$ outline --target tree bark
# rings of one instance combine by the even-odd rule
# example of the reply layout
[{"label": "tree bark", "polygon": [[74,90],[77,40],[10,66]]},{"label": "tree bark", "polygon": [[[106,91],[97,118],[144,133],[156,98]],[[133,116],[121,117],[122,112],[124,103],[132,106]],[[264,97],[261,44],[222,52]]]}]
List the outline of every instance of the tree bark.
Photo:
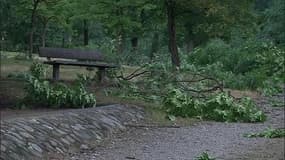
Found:
[{"label": "tree bark", "polygon": [[155,32],[152,40],[152,44],[151,49],[150,58],[151,62],[154,58],[155,57],[155,53],[159,52],[158,51],[159,43],[159,36],[158,32]]},{"label": "tree bark", "polygon": [[192,54],[191,53],[194,49],[194,35],[192,31],[192,25],[188,25],[184,26],[189,29],[188,30],[185,38],[185,50],[188,54]]},{"label": "tree bark", "polygon": [[124,38],[122,32],[120,32],[117,37],[117,53],[119,54],[123,54],[124,48],[124,42],[123,44],[124,39],[122,38]]},{"label": "tree bark", "polygon": [[61,47],[64,48],[65,46],[65,31],[63,31],[62,34],[62,42]]},{"label": "tree bark", "polygon": [[84,38],[84,46],[87,46],[89,43],[89,31],[88,22],[85,18],[83,21],[84,28],[83,26],[84,30],[84,34],[83,32]]},{"label": "tree bark", "polygon": [[176,39],[176,35],[175,18],[175,1],[173,0],[166,0],[167,14],[167,22],[169,38],[169,45],[168,45],[170,53],[171,53],[171,57],[172,63],[174,67],[180,67],[180,60],[179,58],[177,44]]},{"label": "tree bark", "polygon": [[135,37],[131,38],[132,52],[134,54],[138,53],[137,52],[138,44],[138,37]]},{"label": "tree bark", "polygon": [[41,32],[42,47],[45,47],[46,45],[46,34],[48,26],[49,21],[53,19],[55,17],[53,16],[49,17],[42,17],[43,29],[42,34]]},{"label": "tree bark", "polygon": [[29,58],[32,58],[33,49],[33,45],[34,29],[34,25],[35,21],[36,13],[37,8],[40,1],[41,0],[33,0],[33,7],[31,17],[31,24],[30,24],[31,26],[29,36],[29,48],[30,46],[29,51]]},{"label": "tree bark", "polygon": [[0,46],[0,79],[2,79],[2,67],[1,69],[2,65],[2,49],[4,51],[3,45],[4,41],[4,35],[3,37],[2,32],[0,32],[1,33]]},{"label": "tree bark", "polygon": [[45,47],[46,45],[46,34],[48,21],[45,21],[44,24],[43,28],[44,26],[41,38],[42,40],[42,47]]},{"label": "tree bark", "polygon": [[[117,35],[116,39],[117,38],[116,42],[117,44],[116,49],[118,54],[123,54],[124,50],[124,29],[122,24],[121,23],[118,27],[117,25],[116,34],[117,32],[116,37]],[[119,6],[117,6],[115,10],[115,14],[116,13],[118,18],[123,17],[123,8]],[[119,2],[119,0],[115,0],[118,2]]]},{"label": "tree bark", "polygon": [[188,54],[189,52],[189,54],[193,51],[194,47],[194,43],[192,39],[188,39],[190,40],[187,40],[186,45],[186,50]]}]

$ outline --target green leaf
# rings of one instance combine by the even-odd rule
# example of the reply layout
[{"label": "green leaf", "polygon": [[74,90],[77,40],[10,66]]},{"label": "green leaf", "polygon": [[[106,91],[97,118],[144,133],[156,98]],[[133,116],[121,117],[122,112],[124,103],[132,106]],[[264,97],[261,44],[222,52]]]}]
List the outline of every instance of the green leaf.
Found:
[{"label": "green leaf", "polygon": [[175,121],[176,119],[177,118],[173,115],[168,115],[167,118],[171,121]]}]

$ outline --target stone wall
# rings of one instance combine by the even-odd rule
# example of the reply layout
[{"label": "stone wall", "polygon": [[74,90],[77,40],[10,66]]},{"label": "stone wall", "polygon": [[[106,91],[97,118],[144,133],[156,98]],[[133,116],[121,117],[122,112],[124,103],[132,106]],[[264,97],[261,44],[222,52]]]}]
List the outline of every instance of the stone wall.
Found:
[{"label": "stone wall", "polygon": [[124,124],[135,123],[143,118],[143,112],[140,108],[132,106],[115,105],[101,107],[84,109],[68,110],[62,112],[51,114],[43,115],[36,117],[22,118],[18,118],[10,120],[5,120],[1,121],[1,159],[6,160],[18,160],[25,159],[29,160],[34,159],[46,159],[51,155],[62,155],[65,153],[82,148],[87,148],[95,144],[112,133],[117,131],[124,130],[125,128]]}]

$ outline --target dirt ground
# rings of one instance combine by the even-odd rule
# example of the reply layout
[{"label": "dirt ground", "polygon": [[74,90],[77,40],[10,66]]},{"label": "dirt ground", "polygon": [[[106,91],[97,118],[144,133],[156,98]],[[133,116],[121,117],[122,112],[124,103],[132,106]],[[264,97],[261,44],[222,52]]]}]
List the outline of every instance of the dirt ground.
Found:
[{"label": "dirt ground", "polygon": [[[98,147],[87,150],[82,150],[78,153],[71,153],[65,159],[80,160],[123,160],[127,159],[144,160],[192,160],[203,152],[207,152],[210,155],[218,160],[284,160],[284,138],[266,139],[268,138],[247,138],[243,136],[245,134],[255,132],[254,133],[263,131],[266,127],[279,128],[284,128],[284,107],[273,107],[268,104],[266,99],[262,98],[258,98],[258,103],[262,110],[264,110],[268,117],[267,121],[263,123],[230,123],[208,122],[196,122],[189,126],[182,126],[178,128],[166,127],[131,127],[125,132],[115,136],[105,141]],[[284,100],[284,96],[278,98],[280,98]]]}]

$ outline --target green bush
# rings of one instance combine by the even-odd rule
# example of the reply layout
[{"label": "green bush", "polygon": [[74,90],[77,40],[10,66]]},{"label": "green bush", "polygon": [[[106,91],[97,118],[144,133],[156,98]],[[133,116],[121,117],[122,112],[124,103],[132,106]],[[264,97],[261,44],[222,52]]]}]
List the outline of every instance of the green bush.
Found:
[{"label": "green bush", "polygon": [[224,56],[228,56],[226,55],[231,53],[229,53],[230,49],[230,45],[227,44],[223,41],[219,39],[212,39],[214,40],[210,40],[206,45],[195,49],[190,58],[195,64],[200,65],[205,65],[212,64],[216,62],[221,60]]},{"label": "green bush", "polygon": [[31,75],[27,75],[26,80],[27,82],[25,88],[27,95],[25,98],[26,101],[46,106],[57,107],[71,107],[75,108],[84,107],[95,107],[96,103],[96,100],[94,95],[88,93],[82,84],[71,87],[67,87],[66,85],[62,84],[51,85],[48,81],[42,81]]},{"label": "green bush", "polygon": [[281,90],[277,89],[285,82],[284,71],[284,61],[285,53],[284,49],[279,48],[270,43],[259,41],[254,39],[250,39],[238,46],[232,46],[220,40],[215,39],[211,41],[204,46],[196,48],[193,53],[189,56],[183,57],[183,66],[190,64],[195,64],[196,68],[224,82],[224,84],[226,87],[238,89],[256,89],[261,88],[274,91]]},{"label": "green bush", "polygon": [[233,122],[260,122],[264,121],[266,117],[262,111],[258,110],[252,101],[248,98],[243,98],[238,102],[236,101],[226,93],[221,93],[213,96],[208,99],[203,101],[192,97],[184,93],[178,89],[172,89],[163,99],[164,108],[169,115],[179,116],[184,117],[195,117],[208,120],[222,121]]},{"label": "green bush", "polygon": [[46,73],[46,69],[44,65],[41,63],[37,62],[33,62],[33,63],[30,67],[30,74],[36,78],[39,79],[43,79],[41,78],[45,77]]},{"label": "green bush", "polygon": [[64,84],[60,83],[53,85],[48,82],[48,81],[41,79],[45,73],[45,69],[43,65],[39,63],[33,63],[30,69],[30,74],[26,74],[25,77],[26,82],[25,89],[26,93],[25,102],[34,103],[41,105],[55,107],[72,107],[76,108],[81,107],[94,107],[96,104],[96,100],[95,95],[87,93],[87,92],[83,84],[81,79],[77,81],[76,86],[67,86]]}]

